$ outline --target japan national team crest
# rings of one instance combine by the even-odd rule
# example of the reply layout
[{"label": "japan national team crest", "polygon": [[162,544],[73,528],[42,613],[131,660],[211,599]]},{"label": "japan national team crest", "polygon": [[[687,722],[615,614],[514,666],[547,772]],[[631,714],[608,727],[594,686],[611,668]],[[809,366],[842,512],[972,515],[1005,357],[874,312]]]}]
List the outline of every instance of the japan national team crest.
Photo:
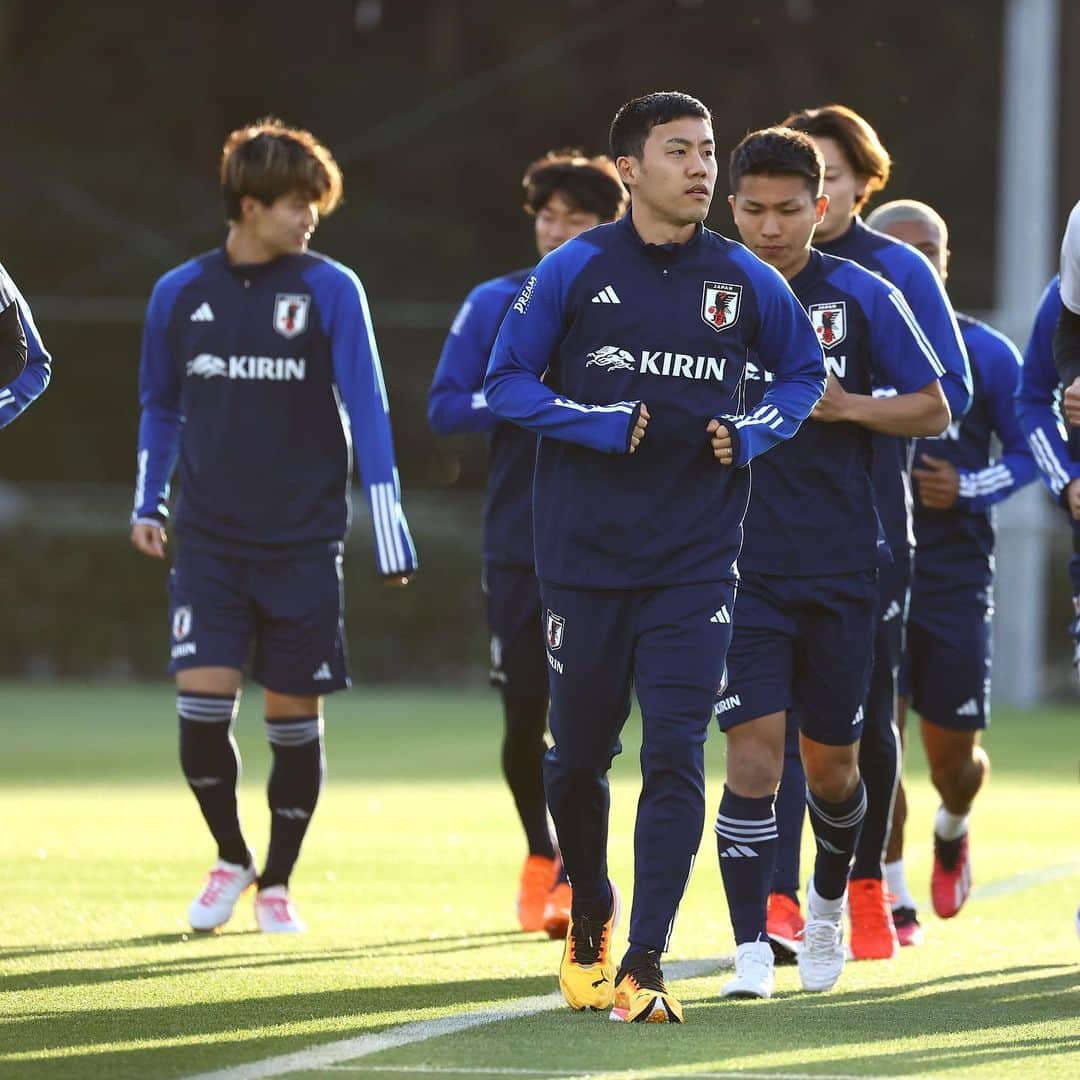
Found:
[{"label": "japan national team crest", "polygon": [[823,349],[827,351],[840,344],[846,338],[846,304],[843,300],[838,302],[813,304],[809,306],[809,317]]},{"label": "japan national team crest", "polygon": [[546,623],[545,634],[547,647],[551,651],[557,651],[563,643],[565,624],[565,619],[554,614],[549,608],[546,613]]},{"label": "japan national team crest", "polygon": [[706,281],[703,285],[703,294],[701,312],[702,320],[713,329],[718,332],[733,326],[737,320],[740,312],[742,292],[742,285]]},{"label": "japan national team crest", "polygon": [[189,604],[175,609],[173,616],[172,633],[175,641],[180,642],[187,638],[191,632],[193,617],[192,608]]},{"label": "japan national team crest", "polygon": [[307,327],[310,296],[305,294],[277,294],[275,304],[273,323],[275,330],[284,337],[291,339],[303,332]]}]

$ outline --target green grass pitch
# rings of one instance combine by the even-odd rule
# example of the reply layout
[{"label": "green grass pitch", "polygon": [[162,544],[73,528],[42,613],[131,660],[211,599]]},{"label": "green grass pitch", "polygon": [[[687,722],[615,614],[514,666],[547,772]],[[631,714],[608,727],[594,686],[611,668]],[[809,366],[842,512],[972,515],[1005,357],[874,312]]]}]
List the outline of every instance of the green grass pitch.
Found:
[{"label": "green grass pitch", "polygon": [[[687,1009],[685,1026],[628,1026],[551,1005],[433,1037],[430,1021],[501,1009],[555,991],[560,944],[515,931],[513,897],[524,844],[498,771],[499,713],[496,696],[482,691],[358,691],[328,703],[328,781],[292,890],[311,932],[285,940],[255,933],[248,896],[223,934],[199,937],[186,930],[184,912],[212,856],[195,804],[177,771],[172,693],[168,687],[2,686],[0,696],[0,1078],[171,1078],[227,1069],[383,1031],[390,1048],[353,1057],[297,1058],[288,1074],[260,1068],[231,1076],[352,1077],[512,1076],[533,1077],[1024,1077],[1080,1077],[1080,946],[1073,920],[1080,900],[1080,719],[1075,708],[1020,713],[998,710],[987,742],[995,772],[975,811],[972,833],[977,893],[956,920],[935,920],[927,902],[932,798],[916,734],[910,754],[908,864],[927,927],[927,943],[890,962],[849,964],[834,993],[801,994],[794,970],[781,968],[772,1002],[720,1002],[721,971],[673,982]],[[719,958],[733,949],[709,826],[674,936],[669,961]],[[267,765],[258,695],[249,689],[238,730],[245,763],[241,805],[252,844],[263,851],[268,823],[263,793]],[[611,867],[628,900],[639,727],[632,719],[613,773]],[[724,739],[714,733],[709,745],[711,808],[719,802]]]}]

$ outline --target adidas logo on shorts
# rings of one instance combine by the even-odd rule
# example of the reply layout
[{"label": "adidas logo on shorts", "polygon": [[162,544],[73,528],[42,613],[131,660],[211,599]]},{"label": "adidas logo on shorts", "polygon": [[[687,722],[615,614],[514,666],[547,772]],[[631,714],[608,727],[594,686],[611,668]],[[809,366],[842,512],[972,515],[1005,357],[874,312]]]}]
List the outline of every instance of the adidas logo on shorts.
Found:
[{"label": "adidas logo on shorts", "polygon": [[976,699],[972,698],[960,706],[956,711],[956,716],[975,717],[979,715],[979,708]]}]

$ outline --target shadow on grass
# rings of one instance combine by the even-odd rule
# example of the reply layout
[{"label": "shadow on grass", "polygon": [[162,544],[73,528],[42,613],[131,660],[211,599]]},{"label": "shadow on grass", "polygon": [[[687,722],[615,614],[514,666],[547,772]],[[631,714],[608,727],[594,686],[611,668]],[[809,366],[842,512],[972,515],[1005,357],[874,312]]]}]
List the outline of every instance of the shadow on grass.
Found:
[{"label": "shadow on grass", "polygon": [[[261,938],[260,930],[253,928],[248,930],[230,930],[222,934],[202,933],[191,931],[146,935],[130,938],[65,945],[22,946],[15,948],[0,947],[0,961],[59,955],[114,951],[165,945],[182,945],[219,942],[230,943],[241,937]],[[349,950],[360,955],[388,955],[385,950],[415,948],[424,952],[447,952],[515,941],[523,943],[548,940],[538,935],[525,935],[519,929],[481,933],[407,939],[361,944]],[[7,984],[4,977],[0,975],[0,990],[16,988]],[[62,985],[42,981],[38,986]],[[326,950],[310,956],[328,955]],[[266,953],[247,954],[266,957]],[[33,988],[33,983],[18,988]],[[291,956],[303,955],[292,951]],[[20,975],[19,979],[33,977]],[[50,973],[43,973],[43,979]]]},{"label": "shadow on grass", "polygon": [[[17,1018],[0,1018],[0,1077],[45,1078],[103,1076],[113,1080],[125,1078],[170,1077],[293,1051],[319,1043],[375,1032],[399,1022],[396,1018],[386,1023],[361,1026],[359,1022],[371,1015],[458,1005],[479,1005],[557,991],[555,975],[368,987],[306,993],[290,991],[284,985],[280,994],[235,1001],[219,1001],[129,1009],[111,1009],[104,1002],[93,1007]],[[116,1041],[158,1040],[172,1038],[189,1040],[196,1045],[143,1048],[127,1051],[94,1051],[94,1047]],[[331,1020],[329,1029],[276,1036],[243,1035],[246,1031]],[[73,1052],[50,1060],[5,1060],[6,1055],[68,1048]]]},{"label": "shadow on grass", "polygon": [[[606,1070],[715,1063],[717,1033],[722,1031],[725,1056],[734,1065],[752,1069],[754,1056],[782,1052],[825,1052],[829,1056],[799,1063],[801,1073],[908,1074],[1058,1054],[1080,1048],[1080,1035],[1009,1039],[1001,1031],[1014,1026],[1074,1019],[1076,1015],[1076,965],[1027,965],[917,984],[820,996],[793,994],[767,1004],[708,1001],[690,1006],[687,1028],[656,1034],[650,1025],[630,1028],[608,1024],[602,1016],[572,1016],[561,1010],[522,1019],[515,1034],[503,1023],[439,1041],[439,1061],[467,1060],[479,1066],[489,1050],[493,1065],[503,1061],[508,1038],[541,1039],[552,1068],[603,1065]],[[245,1000],[135,1009],[91,1008],[0,1023],[0,1044],[9,1054],[70,1046],[70,1055],[50,1061],[0,1062],[0,1075],[17,1064],[19,1077],[51,1079],[98,1074],[114,1080],[147,1076],[170,1077],[257,1060],[393,1025],[358,1028],[357,1020],[375,1013],[454,1005],[474,1005],[555,991],[553,976],[291,993]],[[842,1047],[921,1037],[948,1038],[949,1046],[853,1055],[840,1053]],[[94,1048],[114,1040],[181,1038],[193,1045],[100,1052]],[[331,1020],[325,1029],[270,1037],[253,1033],[261,1028]],[[997,976],[993,986],[972,985],[974,979]]]}]

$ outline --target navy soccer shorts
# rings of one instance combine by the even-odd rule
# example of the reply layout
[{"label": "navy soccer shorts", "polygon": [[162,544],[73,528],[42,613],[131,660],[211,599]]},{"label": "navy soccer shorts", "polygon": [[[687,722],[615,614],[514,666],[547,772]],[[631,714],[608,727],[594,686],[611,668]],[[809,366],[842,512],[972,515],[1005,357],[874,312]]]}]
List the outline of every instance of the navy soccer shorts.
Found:
[{"label": "navy soccer shorts", "polygon": [[490,682],[510,697],[546,697],[548,693],[548,667],[544,646],[539,585],[532,568],[488,563],[484,569],[483,581],[491,640]]},{"label": "navy soccer shorts", "polygon": [[992,649],[992,605],[985,602],[985,595],[947,595],[914,599],[907,631],[907,688],[912,708],[925,720],[938,726],[956,730],[979,730],[987,727],[990,717],[990,692]]},{"label": "navy soccer shorts", "polygon": [[718,696],[713,709],[722,731],[772,713],[797,711],[802,733],[820,743],[841,746],[854,744],[862,737],[863,711],[872,663],[878,595],[875,571],[819,577],[787,577],[745,573],[740,582],[734,633],[728,656],[728,685]]},{"label": "navy soccer shorts", "polygon": [[180,546],[169,580],[171,640],[169,672],[211,665],[243,669],[254,645],[252,675],[256,682],[274,692],[299,696],[323,695],[349,686],[343,616],[342,544],[333,542],[324,553],[284,559],[259,559],[225,556]]}]

